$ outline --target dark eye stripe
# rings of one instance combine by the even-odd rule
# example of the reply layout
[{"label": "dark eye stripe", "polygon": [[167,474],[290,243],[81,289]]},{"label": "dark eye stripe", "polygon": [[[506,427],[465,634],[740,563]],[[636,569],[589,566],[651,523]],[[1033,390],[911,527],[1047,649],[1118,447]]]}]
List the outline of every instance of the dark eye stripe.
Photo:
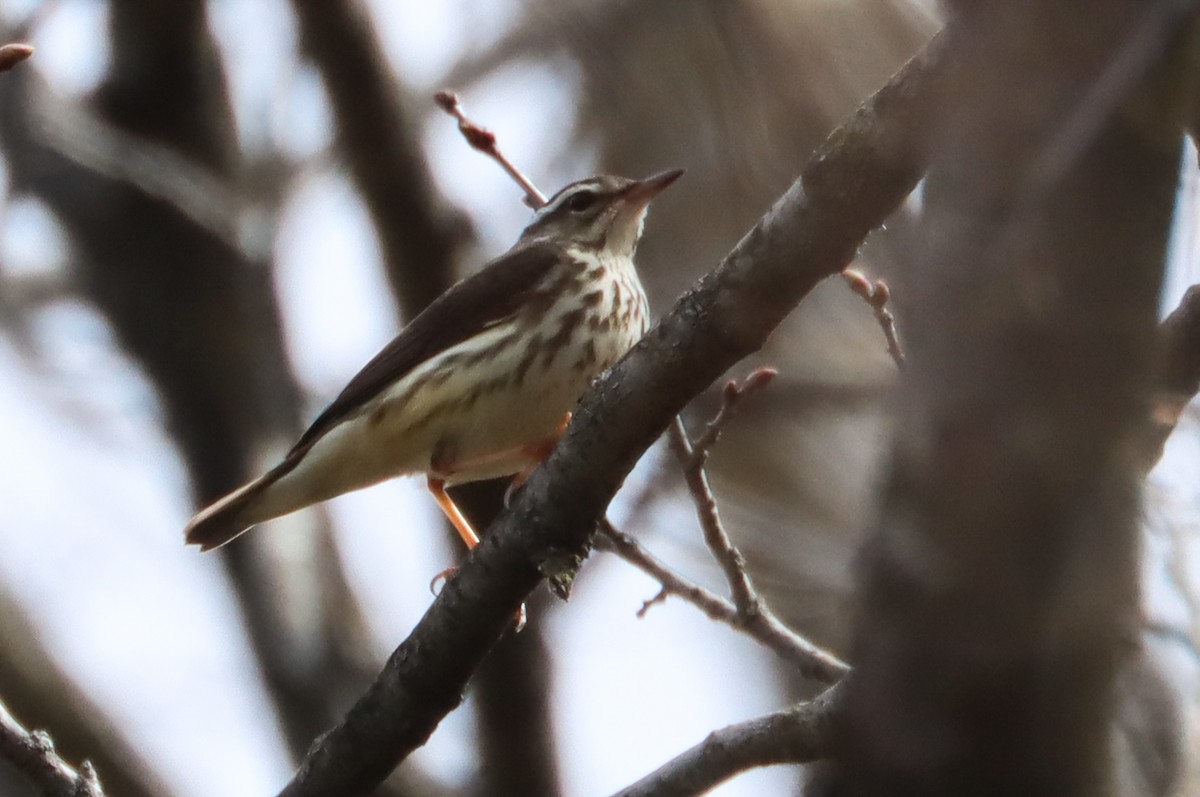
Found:
[{"label": "dark eye stripe", "polygon": [[562,205],[572,212],[582,212],[594,206],[599,196],[593,191],[584,189],[577,191],[571,196],[565,199]]},{"label": "dark eye stripe", "polygon": [[584,193],[597,194],[599,186],[595,181],[590,181],[565,188],[556,196],[551,199],[548,203],[535,214],[538,219],[543,218],[548,215],[554,214],[574,197]]}]

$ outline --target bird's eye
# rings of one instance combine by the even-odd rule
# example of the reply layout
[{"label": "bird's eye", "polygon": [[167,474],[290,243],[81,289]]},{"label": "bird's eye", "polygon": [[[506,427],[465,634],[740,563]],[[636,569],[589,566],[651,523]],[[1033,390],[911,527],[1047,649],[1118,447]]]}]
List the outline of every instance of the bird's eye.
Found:
[{"label": "bird's eye", "polygon": [[586,211],[594,205],[598,197],[596,193],[592,191],[580,191],[569,198],[565,204],[567,209],[576,213]]}]

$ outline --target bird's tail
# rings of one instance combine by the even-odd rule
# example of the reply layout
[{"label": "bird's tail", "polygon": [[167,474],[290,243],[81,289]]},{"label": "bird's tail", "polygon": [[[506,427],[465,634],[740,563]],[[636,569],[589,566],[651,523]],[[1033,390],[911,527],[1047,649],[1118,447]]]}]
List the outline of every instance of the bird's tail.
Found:
[{"label": "bird's tail", "polygon": [[224,545],[243,533],[256,524],[273,517],[273,513],[264,514],[259,506],[264,490],[276,481],[278,476],[272,472],[232,492],[196,514],[187,525],[184,531],[186,544],[200,545],[202,551],[214,549]]}]

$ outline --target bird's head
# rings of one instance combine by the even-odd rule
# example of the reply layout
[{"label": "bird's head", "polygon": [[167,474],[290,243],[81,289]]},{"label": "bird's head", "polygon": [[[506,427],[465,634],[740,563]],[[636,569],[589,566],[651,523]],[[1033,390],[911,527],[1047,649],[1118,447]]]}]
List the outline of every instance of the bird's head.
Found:
[{"label": "bird's head", "polygon": [[521,241],[546,240],[557,242],[570,247],[597,251],[604,250],[615,256],[632,257],[640,236],[649,202],[683,174],[682,170],[673,170],[642,180],[605,175],[592,177],[569,184],[551,197],[536,213],[521,235]]}]

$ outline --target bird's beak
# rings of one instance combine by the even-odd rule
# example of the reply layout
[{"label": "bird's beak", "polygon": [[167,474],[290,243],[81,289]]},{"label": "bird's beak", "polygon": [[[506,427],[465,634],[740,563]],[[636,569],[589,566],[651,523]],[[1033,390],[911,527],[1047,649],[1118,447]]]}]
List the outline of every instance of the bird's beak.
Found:
[{"label": "bird's beak", "polygon": [[622,198],[628,205],[639,208],[643,208],[649,204],[651,200],[673,183],[685,172],[681,169],[667,171],[634,183],[625,190]]}]

